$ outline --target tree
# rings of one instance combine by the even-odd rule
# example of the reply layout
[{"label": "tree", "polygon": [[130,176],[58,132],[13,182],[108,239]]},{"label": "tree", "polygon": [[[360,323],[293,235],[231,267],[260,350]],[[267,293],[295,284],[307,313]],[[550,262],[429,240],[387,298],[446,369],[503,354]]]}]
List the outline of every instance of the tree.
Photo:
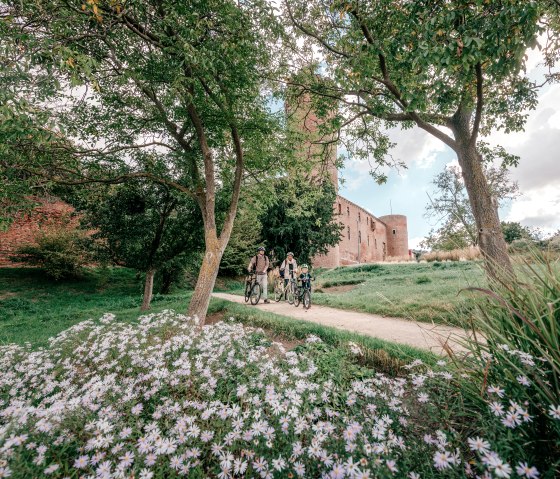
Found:
[{"label": "tree", "polygon": [[[499,128],[509,132],[522,130],[527,110],[536,106],[536,87],[523,73],[524,57],[527,46],[535,44],[544,9],[539,2],[526,0],[482,1],[463,0],[450,2],[385,0],[373,2],[353,0],[286,0],[286,13],[296,32],[305,37],[310,48],[309,57],[317,48],[321,53],[320,63],[311,61],[295,83],[318,102],[330,101],[339,106],[340,113],[332,121],[333,127],[347,131],[340,136],[357,140],[349,152],[356,155],[372,155],[378,163],[383,161],[389,145],[384,128],[400,125],[404,128],[419,127],[451,148],[457,156],[476,225],[477,241],[485,258],[488,275],[495,276],[502,271],[512,271],[496,208],[483,166],[484,148],[478,137]],[[316,75],[319,65],[322,75]]]},{"label": "tree", "polygon": [[[41,2],[24,2],[9,0],[0,5],[0,15],[3,19],[1,46],[7,54],[7,71],[24,71],[27,99],[38,108],[48,99],[54,124],[45,126],[55,140],[63,136],[69,141],[50,141],[48,148],[68,157],[78,165],[69,168],[66,162],[49,166],[20,158],[11,159],[11,168],[62,183],[78,185],[90,182],[117,183],[140,178],[173,188],[195,200],[201,212],[204,225],[205,252],[188,312],[204,321],[221,259],[232,230],[244,175],[255,168],[261,170],[278,161],[278,121],[270,112],[266,96],[265,73],[269,72],[273,59],[269,47],[278,32],[277,20],[268,4],[261,0],[242,2],[215,0],[185,3],[168,0],[91,0],[79,6],[65,0],[48,0]],[[215,207],[218,191],[227,187],[231,193],[223,221],[217,222]],[[10,144],[23,150],[44,151],[43,145],[34,145],[23,137]],[[48,82],[36,82],[37,74],[50,78]],[[26,59],[17,63],[18,54]]]},{"label": "tree", "polygon": [[275,258],[279,260],[285,258],[288,251],[293,251],[299,263],[310,262],[312,258],[318,254],[326,254],[329,247],[334,246],[339,243],[342,229],[335,216],[333,206],[336,196],[334,187],[329,179],[322,180],[319,184],[304,178],[296,178],[288,177],[280,180],[275,184],[274,193],[275,202],[263,211],[259,218],[262,225],[262,238],[268,249],[272,251]]},{"label": "tree", "polygon": [[156,273],[172,266],[179,260],[183,262],[196,256],[204,250],[202,217],[195,201],[169,187],[143,181],[137,181],[100,189],[96,187],[85,203],[76,205],[84,215],[82,225],[96,232],[92,236],[101,246],[101,250],[113,263],[135,269],[145,274],[145,285],[141,310],[149,309],[153,293],[154,277]]},{"label": "tree", "polygon": [[517,240],[524,239],[532,239],[532,234],[529,228],[521,225],[519,222],[501,222],[502,230],[506,243],[510,244]]},{"label": "tree", "polygon": [[[429,197],[429,202],[426,208],[425,217],[437,220],[442,226],[437,230],[430,233],[424,246],[434,249],[451,249],[478,245],[478,239],[475,217],[474,218],[460,168],[456,166],[447,167],[435,177],[432,183],[435,188],[434,194]],[[483,170],[490,189],[493,202],[497,207],[503,206],[504,201],[513,199],[520,195],[517,183],[510,180],[508,169],[501,167],[495,167],[491,165],[486,165]]]}]

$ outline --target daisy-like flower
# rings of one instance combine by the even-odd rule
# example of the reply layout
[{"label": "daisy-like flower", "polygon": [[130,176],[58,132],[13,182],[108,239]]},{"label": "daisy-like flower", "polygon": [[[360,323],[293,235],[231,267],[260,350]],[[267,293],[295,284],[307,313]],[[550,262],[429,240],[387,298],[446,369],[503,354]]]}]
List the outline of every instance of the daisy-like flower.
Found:
[{"label": "daisy-like flower", "polygon": [[5,466],[4,467],[0,466],[0,478],[7,478],[11,476],[12,474],[12,473],[9,467]]},{"label": "daisy-like flower", "polygon": [[154,475],[154,473],[148,469],[145,468],[140,471],[139,479],[152,479]]},{"label": "daisy-like flower", "polygon": [[526,376],[522,375],[518,375],[517,378],[516,378],[519,383],[520,384],[526,387],[528,387],[530,386],[530,382],[529,380]]},{"label": "daisy-like flower", "polygon": [[491,394],[495,394],[499,396],[497,397],[503,398],[505,394],[505,390],[502,389],[496,386],[489,386],[487,389],[488,393]]},{"label": "daisy-like flower", "polygon": [[398,468],[397,468],[395,460],[387,460],[386,463],[386,465],[391,472],[393,473],[398,472]]},{"label": "daisy-like flower", "polygon": [[277,458],[272,461],[272,468],[278,471],[282,471],[286,466],[286,461],[281,457]]},{"label": "daisy-like flower", "polygon": [[527,478],[528,479],[538,479],[540,475],[539,471],[534,466],[530,467],[528,466],[526,462],[519,462],[516,468],[516,472],[518,476]]},{"label": "daisy-like flower", "polygon": [[89,457],[86,455],[81,455],[75,460],[74,464],[74,468],[81,469],[86,468],[89,462]]},{"label": "daisy-like flower", "polygon": [[438,451],[434,454],[433,459],[434,467],[439,470],[446,469],[450,467],[453,459],[448,451]]},{"label": "daisy-like flower", "polygon": [[407,477],[410,479],[420,479],[420,475],[417,473],[412,471],[410,472],[409,472]]},{"label": "daisy-like flower", "polygon": [[248,467],[248,463],[240,458],[238,458],[234,460],[233,467],[235,474],[239,475],[243,475]]},{"label": "daisy-like flower", "polygon": [[143,405],[142,403],[138,403],[131,409],[131,413],[134,415],[140,415],[143,409]]},{"label": "daisy-like flower", "polygon": [[560,420],[560,405],[553,406],[551,405],[549,409],[549,415],[554,419]]},{"label": "daisy-like flower", "polygon": [[301,462],[298,461],[293,464],[294,470],[298,476],[303,477],[305,473],[305,467]]},{"label": "daisy-like flower", "polygon": [[495,416],[502,416],[504,413],[504,409],[503,405],[497,402],[492,402],[489,406],[491,411],[492,411]]},{"label": "daisy-like flower", "polygon": [[418,401],[421,403],[425,403],[429,401],[429,397],[428,394],[424,393],[419,393],[418,396]]},{"label": "daisy-like flower", "polygon": [[482,438],[478,437],[474,438],[468,438],[468,442],[470,450],[475,451],[481,454],[485,454],[489,452],[490,450],[490,443]]},{"label": "daisy-like flower", "polygon": [[60,466],[57,464],[51,464],[44,470],[44,474],[49,475],[53,473],[57,470],[58,470]]}]

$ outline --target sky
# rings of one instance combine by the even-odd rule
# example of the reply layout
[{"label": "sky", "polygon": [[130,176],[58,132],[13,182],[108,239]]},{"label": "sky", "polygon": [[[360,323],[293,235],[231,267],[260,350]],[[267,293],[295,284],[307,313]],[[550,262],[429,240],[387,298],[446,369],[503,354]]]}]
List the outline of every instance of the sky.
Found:
[{"label": "sky", "polygon": [[[389,170],[387,184],[377,185],[369,174],[370,166],[364,161],[346,161],[339,175],[343,180],[338,193],[367,209],[377,217],[392,213],[406,215],[408,219],[409,247],[416,248],[420,242],[436,224],[434,220],[426,219],[424,215],[429,193],[434,191],[431,181],[449,164],[457,164],[456,156],[451,149],[419,128],[409,130],[394,129],[389,131],[390,140],[397,145],[390,151],[395,160],[403,161],[408,168],[397,170]],[[548,235],[560,229],[560,84],[544,86],[540,91],[538,108],[530,112],[524,132],[508,134],[497,132],[483,139],[492,145],[502,145],[508,152],[520,156],[519,166],[511,169],[511,179],[518,182],[521,196],[500,209],[500,218],[505,221],[516,221],[526,226],[539,228]],[[542,82],[543,68],[538,50],[528,51],[527,69],[529,77]]]}]

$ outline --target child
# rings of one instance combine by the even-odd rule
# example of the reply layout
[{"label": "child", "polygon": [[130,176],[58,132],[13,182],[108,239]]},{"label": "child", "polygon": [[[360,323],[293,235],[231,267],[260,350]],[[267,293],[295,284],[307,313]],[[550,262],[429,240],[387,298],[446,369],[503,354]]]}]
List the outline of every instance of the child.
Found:
[{"label": "child", "polygon": [[299,280],[301,281],[302,288],[306,288],[310,290],[311,290],[311,280],[312,280],[311,276],[309,272],[309,268],[307,264],[303,264],[301,267],[301,272],[299,276]]}]

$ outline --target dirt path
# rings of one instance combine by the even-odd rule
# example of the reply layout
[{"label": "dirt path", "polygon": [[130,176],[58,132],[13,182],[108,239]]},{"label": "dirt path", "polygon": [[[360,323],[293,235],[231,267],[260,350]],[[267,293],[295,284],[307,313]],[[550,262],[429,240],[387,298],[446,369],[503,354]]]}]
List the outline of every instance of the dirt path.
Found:
[{"label": "dirt path", "polygon": [[[349,311],[345,311],[324,306],[312,305],[310,309],[306,310],[301,306],[297,308],[285,302],[265,304],[261,301],[256,307],[261,310],[279,314],[297,319],[309,321],[382,339],[430,350],[435,353],[442,354],[444,342],[455,352],[463,349],[457,342],[459,338],[464,338],[467,334],[463,329],[447,326],[411,321],[400,318],[385,317],[378,315]],[[225,293],[213,293],[214,297],[238,303],[244,304],[244,297]]]}]

